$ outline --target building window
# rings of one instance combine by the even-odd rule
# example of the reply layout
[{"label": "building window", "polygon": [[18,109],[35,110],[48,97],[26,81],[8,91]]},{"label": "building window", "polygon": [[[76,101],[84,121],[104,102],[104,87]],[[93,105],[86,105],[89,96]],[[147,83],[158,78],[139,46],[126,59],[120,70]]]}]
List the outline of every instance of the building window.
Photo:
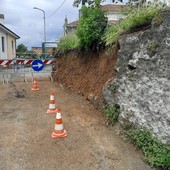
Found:
[{"label": "building window", "polygon": [[12,52],[14,52],[14,41],[11,41],[12,48]]},{"label": "building window", "polygon": [[2,43],[2,52],[5,52],[5,48],[4,37],[1,37]]}]

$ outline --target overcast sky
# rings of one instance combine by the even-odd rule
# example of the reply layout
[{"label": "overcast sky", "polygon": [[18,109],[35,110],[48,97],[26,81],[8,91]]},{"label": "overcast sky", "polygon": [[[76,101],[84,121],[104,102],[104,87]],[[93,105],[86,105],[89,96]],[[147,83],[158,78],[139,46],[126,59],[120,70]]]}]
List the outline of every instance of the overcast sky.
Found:
[{"label": "overcast sky", "polygon": [[[73,21],[78,20],[78,12],[79,8],[76,8],[72,6],[73,2],[73,0],[0,0],[1,5],[0,6],[0,14],[4,14],[5,17],[4,21],[4,25],[8,28],[15,33],[21,37],[17,41],[17,45],[22,43],[23,44],[29,49],[31,49],[31,47],[40,47],[44,39],[44,27],[43,12],[39,10],[35,9],[33,9],[33,7],[37,7],[44,10],[45,11],[46,21],[46,40],[47,42],[51,42],[55,41],[60,38],[63,34],[63,28],[65,16],[67,16],[68,20],[68,22],[72,22]],[[107,3],[111,2],[111,0],[107,0]]]}]

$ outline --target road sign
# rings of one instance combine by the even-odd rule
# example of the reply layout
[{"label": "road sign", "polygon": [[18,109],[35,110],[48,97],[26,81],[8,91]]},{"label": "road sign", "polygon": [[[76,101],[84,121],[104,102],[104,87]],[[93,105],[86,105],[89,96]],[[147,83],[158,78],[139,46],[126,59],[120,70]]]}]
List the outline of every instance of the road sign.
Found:
[{"label": "road sign", "polygon": [[32,68],[33,70],[38,72],[42,70],[43,70],[44,66],[44,64],[42,60],[37,60],[39,59],[35,60],[32,62]]}]

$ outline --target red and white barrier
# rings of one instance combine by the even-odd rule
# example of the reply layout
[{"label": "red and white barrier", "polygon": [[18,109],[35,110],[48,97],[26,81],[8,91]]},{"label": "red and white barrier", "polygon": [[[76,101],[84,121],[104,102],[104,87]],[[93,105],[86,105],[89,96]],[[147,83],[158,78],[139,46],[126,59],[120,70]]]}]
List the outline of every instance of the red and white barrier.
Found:
[{"label": "red and white barrier", "polygon": [[14,60],[14,63],[17,64],[21,64],[28,65],[33,64],[31,63],[35,60]]},{"label": "red and white barrier", "polygon": [[48,65],[49,64],[53,64],[53,60],[42,60],[45,66],[47,64]]},{"label": "red and white barrier", "polygon": [[12,64],[13,60],[0,60],[0,65],[5,66]]},{"label": "red and white barrier", "polygon": [[[0,60],[0,65],[5,66],[7,66],[13,64],[18,64],[31,65],[34,60],[29,59],[27,60],[14,60],[16,59],[12,60],[6,60],[8,59],[4,60]],[[45,66],[46,65],[53,64],[53,60],[42,60]]]}]

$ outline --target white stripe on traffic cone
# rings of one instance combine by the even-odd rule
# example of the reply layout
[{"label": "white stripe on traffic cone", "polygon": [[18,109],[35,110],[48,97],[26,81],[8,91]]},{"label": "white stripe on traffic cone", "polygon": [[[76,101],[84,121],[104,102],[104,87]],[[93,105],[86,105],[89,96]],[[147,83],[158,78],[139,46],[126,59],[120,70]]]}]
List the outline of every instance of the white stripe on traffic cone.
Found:
[{"label": "white stripe on traffic cone", "polygon": [[60,138],[68,136],[67,135],[67,134],[66,130],[63,129],[63,125],[62,120],[60,109],[57,109],[56,118],[55,126],[55,130],[52,134],[52,138]]}]

